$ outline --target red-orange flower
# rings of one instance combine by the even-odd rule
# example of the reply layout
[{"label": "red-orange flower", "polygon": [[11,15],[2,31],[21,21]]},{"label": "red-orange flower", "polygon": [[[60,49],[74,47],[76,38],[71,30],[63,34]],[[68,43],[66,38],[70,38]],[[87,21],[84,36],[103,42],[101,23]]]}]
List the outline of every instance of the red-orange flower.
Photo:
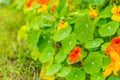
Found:
[{"label": "red-orange flower", "polygon": [[106,49],[106,54],[109,55],[110,55],[111,62],[107,67],[105,71],[104,70],[103,74],[106,78],[108,76],[113,72],[114,75],[118,76],[118,72],[120,69],[120,37],[116,37],[113,39],[112,40],[110,44]]},{"label": "red-orange flower", "polygon": [[48,5],[51,0],[37,0],[37,2],[41,5]]},{"label": "red-orange flower", "polygon": [[110,44],[107,48],[106,50],[106,54],[109,55],[111,51],[118,52],[116,53],[120,54],[120,37],[116,37],[113,39],[112,40]]},{"label": "red-orange flower", "polygon": [[29,0],[27,4],[26,5],[29,9],[32,5],[32,3],[36,0]]},{"label": "red-orange flower", "polygon": [[69,62],[76,62],[80,59],[82,51],[83,50],[79,47],[75,47],[71,53],[69,55]]}]

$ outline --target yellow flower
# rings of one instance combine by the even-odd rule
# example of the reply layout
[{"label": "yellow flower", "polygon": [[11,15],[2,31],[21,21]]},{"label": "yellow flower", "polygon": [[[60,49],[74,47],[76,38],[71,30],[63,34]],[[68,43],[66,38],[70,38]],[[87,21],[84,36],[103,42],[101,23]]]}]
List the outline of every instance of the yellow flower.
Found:
[{"label": "yellow flower", "polygon": [[58,32],[59,30],[68,26],[68,25],[67,21],[65,24],[63,21],[60,21],[60,23],[57,29]]},{"label": "yellow flower", "polygon": [[27,27],[28,26],[24,25],[21,27],[21,31],[22,30],[26,31]]},{"label": "yellow flower", "polygon": [[89,14],[91,18],[97,18],[98,16],[98,14],[96,10],[92,9],[91,9]]},{"label": "yellow flower", "polygon": [[113,7],[111,11],[113,14],[112,18],[110,19],[120,22],[120,6],[117,7],[116,5],[115,7]]},{"label": "yellow flower", "polygon": [[47,8],[47,5],[42,5],[42,8],[39,8],[37,11],[38,13],[45,12]]},{"label": "yellow flower", "polygon": [[110,56],[111,62],[107,67],[105,71],[104,70],[103,74],[106,78],[108,76],[113,72],[114,75],[117,76],[118,76],[118,72],[120,69],[120,55],[116,52],[110,52]]}]

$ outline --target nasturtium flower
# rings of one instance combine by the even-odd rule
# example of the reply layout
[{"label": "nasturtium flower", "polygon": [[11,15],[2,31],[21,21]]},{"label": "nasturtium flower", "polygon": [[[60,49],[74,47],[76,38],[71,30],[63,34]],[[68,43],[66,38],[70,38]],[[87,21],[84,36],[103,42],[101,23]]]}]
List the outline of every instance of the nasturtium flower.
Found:
[{"label": "nasturtium flower", "polygon": [[113,39],[112,40],[110,44],[107,48],[106,50],[106,54],[109,55],[110,52],[113,51],[118,53],[119,55],[120,53],[120,37],[116,37]]},{"label": "nasturtium flower", "polygon": [[120,22],[120,6],[117,7],[116,5],[114,8],[113,6],[111,13],[112,11],[113,15],[111,19],[116,21]]},{"label": "nasturtium flower", "polygon": [[58,32],[59,30],[68,26],[68,23],[66,22],[60,21],[59,25],[57,29]]},{"label": "nasturtium flower", "polygon": [[47,5],[43,5],[42,7],[37,10],[38,13],[45,12],[47,8]]},{"label": "nasturtium flower", "polygon": [[59,1],[60,0],[56,0],[53,5],[51,9],[51,10],[53,13],[58,5]]},{"label": "nasturtium flower", "polygon": [[75,47],[71,53],[69,55],[69,62],[77,62],[81,57],[82,49],[79,47]]},{"label": "nasturtium flower", "polygon": [[118,76],[118,72],[120,69],[120,55],[116,52],[110,52],[110,56],[111,62],[107,67],[105,71],[104,70],[103,74],[106,78],[108,76],[113,72],[114,75],[117,76]]},{"label": "nasturtium flower", "polygon": [[97,18],[98,16],[98,14],[96,10],[95,9],[91,9],[89,13],[89,16],[92,18]]},{"label": "nasturtium flower", "polygon": [[111,63],[108,65],[106,69],[103,73],[103,74],[106,78],[108,76],[113,72],[114,75],[118,76],[118,72],[120,69],[120,37],[116,37],[112,39],[110,44],[106,49],[106,54],[110,56]]},{"label": "nasturtium flower", "polygon": [[37,2],[41,5],[48,5],[49,4],[51,0],[37,0]]},{"label": "nasturtium flower", "polygon": [[29,0],[26,5],[29,9],[32,5],[32,3],[36,0]]}]

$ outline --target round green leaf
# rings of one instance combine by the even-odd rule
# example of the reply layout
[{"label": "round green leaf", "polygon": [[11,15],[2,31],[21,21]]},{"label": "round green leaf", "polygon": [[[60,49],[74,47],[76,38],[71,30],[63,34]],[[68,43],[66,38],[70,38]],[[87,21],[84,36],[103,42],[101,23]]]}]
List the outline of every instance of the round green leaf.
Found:
[{"label": "round green leaf", "polygon": [[84,43],[88,41],[93,39],[93,25],[91,21],[87,15],[86,16],[84,12],[83,14],[85,15],[82,15],[76,20],[74,32],[75,32],[78,40],[82,43]]},{"label": "round green leaf", "polygon": [[120,76],[117,76],[111,75],[106,79],[109,80],[120,80]]},{"label": "round green leaf", "polygon": [[64,67],[60,70],[61,71],[57,73],[57,76],[60,77],[65,77],[70,73],[71,69],[70,67]]},{"label": "round green leaf", "polygon": [[67,55],[63,50],[63,49],[62,47],[55,57],[55,61],[54,59],[55,63],[60,63],[64,61],[67,56]]},{"label": "round green leaf", "polygon": [[108,46],[109,46],[110,42],[108,42],[104,43],[101,47],[101,50],[104,51],[105,51]]},{"label": "round green leaf", "polygon": [[51,58],[52,58],[55,53],[55,49],[49,46],[47,47],[46,47],[40,55],[39,59],[42,63],[49,62]]},{"label": "round green leaf", "polygon": [[56,74],[62,67],[62,65],[60,64],[53,64],[47,68],[46,71],[46,75],[50,75],[49,76]]},{"label": "round green leaf", "polygon": [[76,45],[76,37],[75,33],[72,33],[71,35],[66,38],[62,41],[62,47],[66,53],[66,54],[70,54],[69,53]]},{"label": "round green leaf", "polygon": [[103,5],[103,4],[105,0],[83,0],[86,2],[93,5]]},{"label": "round green leaf", "polygon": [[68,75],[67,74],[66,80],[85,80],[85,76],[86,78],[85,73],[86,72],[84,72],[79,69],[75,68],[76,69],[73,68]]},{"label": "round green leaf", "polygon": [[56,32],[55,33],[53,36],[53,39],[56,41],[60,41],[67,37],[67,35],[68,37],[72,29],[70,26],[66,26],[68,27],[63,28]]},{"label": "round green leaf", "polygon": [[90,80],[105,80],[105,77],[104,77],[102,72],[98,72],[100,73],[96,73],[92,75],[91,74]]},{"label": "round green leaf", "polygon": [[100,36],[104,37],[109,36],[111,36],[116,33],[116,32],[119,27],[119,22],[113,21],[110,22],[101,26],[98,31],[99,31]]},{"label": "round green leaf", "polygon": [[85,59],[84,64],[84,69],[86,73],[93,74],[99,72],[102,66],[102,64],[103,58],[101,54],[97,52],[93,52],[89,53],[88,57]]},{"label": "round green leaf", "polygon": [[96,48],[100,46],[102,42],[103,44],[104,41],[103,40],[98,38],[99,39],[96,39],[89,41],[85,43],[85,48],[89,49],[94,48]]}]

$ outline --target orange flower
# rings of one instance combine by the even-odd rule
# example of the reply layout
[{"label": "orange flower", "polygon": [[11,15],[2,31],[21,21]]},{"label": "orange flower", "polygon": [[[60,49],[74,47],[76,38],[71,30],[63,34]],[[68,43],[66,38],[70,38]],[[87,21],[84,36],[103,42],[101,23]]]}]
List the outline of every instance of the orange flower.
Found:
[{"label": "orange flower", "polygon": [[41,5],[48,5],[51,0],[37,0],[37,2]]},{"label": "orange flower", "polygon": [[59,0],[56,0],[51,9],[51,12],[54,12],[57,6],[58,6]]},{"label": "orange flower", "polygon": [[76,62],[80,59],[82,51],[83,50],[79,47],[75,47],[71,53],[69,55],[69,62]]},{"label": "orange flower", "polygon": [[67,3],[70,4],[70,0],[67,0]]},{"label": "orange flower", "polygon": [[97,18],[98,16],[98,14],[96,10],[92,9],[91,9],[89,14],[91,18]]},{"label": "orange flower", "polygon": [[116,37],[113,39],[112,40],[110,44],[110,46],[108,46],[106,50],[106,54],[109,55],[110,52],[113,51],[118,53],[119,55],[120,53],[120,37]]},{"label": "orange flower", "polygon": [[65,23],[62,21],[61,20],[57,29],[58,32],[59,30],[68,26],[68,23],[67,22]]},{"label": "orange flower", "polygon": [[29,9],[32,5],[32,3],[36,0],[29,0],[27,4],[26,5]]},{"label": "orange flower", "polygon": [[104,70],[103,74],[106,78],[108,76],[113,72],[114,75],[117,76],[118,76],[118,72],[120,69],[120,55],[116,52],[110,52],[110,56],[111,62],[107,67],[105,71]]},{"label": "orange flower", "polygon": [[111,62],[107,67],[105,71],[104,70],[103,74],[106,78],[108,76],[113,72],[114,75],[118,76],[118,73],[117,73],[120,69],[120,37],[116,37],[113,39],[112,40],[110,44],[106,49],[106,54],[109,55],[110,55]]}]

